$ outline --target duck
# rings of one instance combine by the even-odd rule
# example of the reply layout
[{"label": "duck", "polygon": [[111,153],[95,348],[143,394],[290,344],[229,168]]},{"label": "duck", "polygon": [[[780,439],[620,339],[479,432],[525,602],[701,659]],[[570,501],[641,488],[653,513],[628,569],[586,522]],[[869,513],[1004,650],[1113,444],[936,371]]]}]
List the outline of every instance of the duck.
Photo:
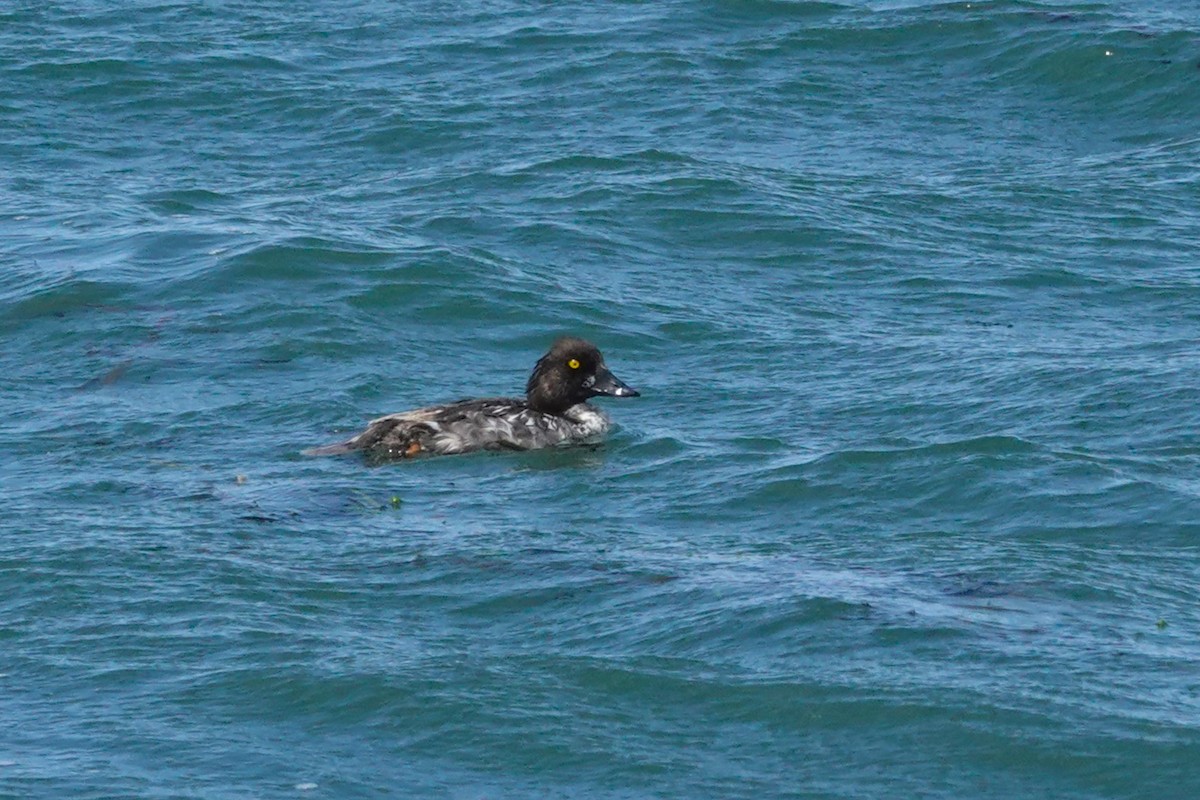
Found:
[{"label": "duck", "polygon": [[366,429],[348,440],[303,451],[306,456],[329,456],[361,451],[374,460],[391,460],[486,451],[521,451],[595,442],[603,438],[612,426],[608,414],[587,401],[597,396],[638,397],[640,393],[616,377],[606,365],[600,350],[593,343],[573,335],[558,338],[537,362],[527,382],[524,398],[500,397],[464,400],[386,415],[368,422]]}]

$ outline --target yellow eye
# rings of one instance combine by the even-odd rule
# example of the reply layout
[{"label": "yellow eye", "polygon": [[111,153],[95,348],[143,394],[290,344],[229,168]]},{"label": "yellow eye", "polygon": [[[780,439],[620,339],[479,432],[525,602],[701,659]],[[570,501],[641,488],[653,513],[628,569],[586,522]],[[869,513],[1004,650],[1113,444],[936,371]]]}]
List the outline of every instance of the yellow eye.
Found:
[{"label": "yellow eye", "polygon": [[580,361],[576,359],[572,358],[566,364],[572,369],[578,369],[580,366]]}]

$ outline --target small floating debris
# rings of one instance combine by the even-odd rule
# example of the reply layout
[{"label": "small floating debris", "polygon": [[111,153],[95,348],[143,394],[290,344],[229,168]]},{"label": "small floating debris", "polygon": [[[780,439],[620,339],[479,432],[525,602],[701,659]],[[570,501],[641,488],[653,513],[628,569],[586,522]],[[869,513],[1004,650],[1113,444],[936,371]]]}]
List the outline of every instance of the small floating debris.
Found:
[{"label": "small floating debris", "polygon": [[392,495],[381,498],[366,491],[360,490],[353,490],[347,499],[349,505],[360,510],[378,512],[385,512],[402,508],[404,501],[400,495]]},{"label": "small floating debris", "polygon": [[246,475],[242,474],[238,474],[235,478],[236,484],[240,485],[244,485],[247,481]]},{"label": "small floating debris", "polygon": [[1169,625],[1165,619],[1159,618],[1156,623],[1156,628],[1160,630],[1164,629]]}]

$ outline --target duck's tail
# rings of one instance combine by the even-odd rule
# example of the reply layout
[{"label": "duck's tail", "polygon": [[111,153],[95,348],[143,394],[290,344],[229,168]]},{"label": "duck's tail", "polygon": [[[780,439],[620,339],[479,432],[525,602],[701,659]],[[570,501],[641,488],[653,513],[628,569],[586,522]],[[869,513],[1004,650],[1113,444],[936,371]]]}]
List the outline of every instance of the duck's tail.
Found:
[{"label": "duck's tail", "polygon": [[346,441],[323,446],[306,449],[300,452],[305,456],[325,456],[340,455],[352,452],[356,449],[353,445],[355,440],[351,439]]}]

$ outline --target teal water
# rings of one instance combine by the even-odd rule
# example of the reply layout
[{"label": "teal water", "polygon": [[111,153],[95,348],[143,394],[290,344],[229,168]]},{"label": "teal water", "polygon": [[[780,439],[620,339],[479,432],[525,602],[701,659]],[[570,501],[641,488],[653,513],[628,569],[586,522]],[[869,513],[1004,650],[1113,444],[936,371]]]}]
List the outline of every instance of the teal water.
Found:
[{"label": "teal water", "polygon": [[[0,6],[0,509],[0,796],[16,798],[1194,798],[1200,795],[1200,133],[1200,4],[979,2],[337,3],[17,2]],[[563,331],[591,337],[642,398],[605,404],[620,427],[601,448],[449,458],[372,468],[355,458],[303,459],[299,450],[343,436],[379,414],[455,397],[519,392],[536,357]]]}]

